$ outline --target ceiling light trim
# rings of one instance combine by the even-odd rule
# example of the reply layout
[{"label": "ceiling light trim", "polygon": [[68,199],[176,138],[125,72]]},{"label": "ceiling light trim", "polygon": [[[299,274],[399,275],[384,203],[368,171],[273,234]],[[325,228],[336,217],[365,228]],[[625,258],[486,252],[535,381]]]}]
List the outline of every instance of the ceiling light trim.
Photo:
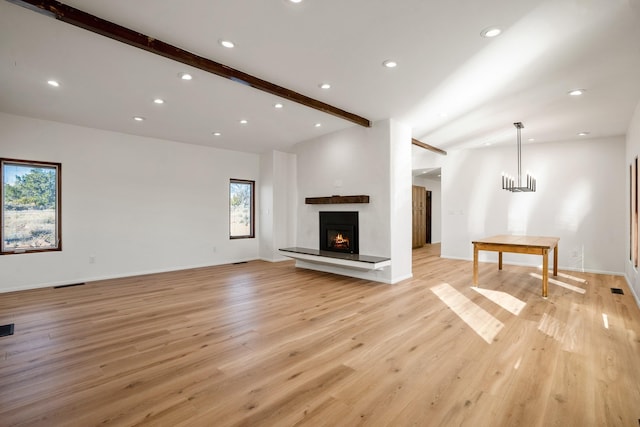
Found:
[{"label": "ceiling light trim", "polygon": [[482,30],[480,34],[483,38],[494,38],[498,36],[502,33],[502,30],[498,27],[494,26],[492,27],[488,27]]},{"label": "ceiling light trim", "polygon": [[228,49],[232,49],[236,47],[235,43],[233,41],[226,39],[221,39],[218,41],[221,46],[224,47]]}]

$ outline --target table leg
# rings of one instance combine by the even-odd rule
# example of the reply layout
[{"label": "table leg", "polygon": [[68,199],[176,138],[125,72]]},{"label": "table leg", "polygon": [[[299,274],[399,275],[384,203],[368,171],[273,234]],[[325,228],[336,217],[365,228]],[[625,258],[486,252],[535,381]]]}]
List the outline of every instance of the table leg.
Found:
[{"label": "table leg", "polygon": [[547,297],[548,289],[548,251],[549,250],[545,249],[542,254],[543,260],[542,273],[542,296],[546,298]]},{"label": "table leg", "polygon": [[503,253],[501,252],[499,252],[498,263],[498,269],[501,270],[502,270],[503,260]]},{"label": "table leg", "polygon": [[473,268],[473,285],[477,287],[478,281],[478,249],[476,245],[474,243],[474,247]]},{"label": "table leg", "polygon": [[558,245],[556,245],[554,249],[554,254],[553,275],[556,276],[558,275]]}]

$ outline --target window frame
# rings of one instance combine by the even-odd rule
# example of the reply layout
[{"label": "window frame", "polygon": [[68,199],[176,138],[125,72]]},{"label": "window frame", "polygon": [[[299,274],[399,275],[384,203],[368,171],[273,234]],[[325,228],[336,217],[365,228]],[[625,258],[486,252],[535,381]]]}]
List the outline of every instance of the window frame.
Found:
[{"label": "window frame", "polygon": [[[231,178],[229,182],[229,195],[228,199],[229,203],[229,238],[232,240],[238,239],[242,239],[255,238],[255,181],[253,180],[239,179]],[[250,231],[248,235],[232,235],[231,224],[232,211],[231,200],[231,188],[232,184],[249,184],[251,189],[250,194]]]},{"label": "window frame", "polygon": [[630,165],[630,260],[634,268],[637,269],[639,264],[639,193],[639,169],[638,171],[639,163],[638,156],[636,156],[634,160]]},{"label": "window frame", "polygon": [[[55,252],[62,251],[62,187],[62,164],[54,162],[25,160],[24,159],[0,158],[0,255],[8,255],[32,253]],[[50,247],[22,248],[11,248],[5,247],[5,231],[4,227],[5,217],[5,190],[4,186],[6,165],[15,165],[23,167],[44,168],[55,169],[56,189],[55,212],[55,222],[54,229],[56,244]]]}]

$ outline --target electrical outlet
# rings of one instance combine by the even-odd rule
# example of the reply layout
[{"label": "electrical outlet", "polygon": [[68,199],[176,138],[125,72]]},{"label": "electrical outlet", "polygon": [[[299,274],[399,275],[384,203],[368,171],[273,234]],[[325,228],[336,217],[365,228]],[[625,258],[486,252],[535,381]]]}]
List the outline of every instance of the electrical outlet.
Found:
[{"label": "electrical outlet", "polygon": [[89,258],[89,264],[94,264],[96,262],[96,258],[95,255],[90,255]]},{"label": "electrical outlet", "polygon": [[212,247],[212,252],[215,253],[217,252],[217,247],[215,246]]}]

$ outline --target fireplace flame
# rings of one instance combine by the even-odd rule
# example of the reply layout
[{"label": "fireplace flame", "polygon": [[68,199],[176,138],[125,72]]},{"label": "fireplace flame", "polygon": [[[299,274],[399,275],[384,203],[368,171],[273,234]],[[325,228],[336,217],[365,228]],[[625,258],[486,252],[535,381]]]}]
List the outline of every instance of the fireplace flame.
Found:
[{"label": "fireplace flame", "polygon": [[349,239],[343,237],[342,233],[338,233],[334,238],[332,241],[332,245],[331,246],[338,249],[349,249]]}]

